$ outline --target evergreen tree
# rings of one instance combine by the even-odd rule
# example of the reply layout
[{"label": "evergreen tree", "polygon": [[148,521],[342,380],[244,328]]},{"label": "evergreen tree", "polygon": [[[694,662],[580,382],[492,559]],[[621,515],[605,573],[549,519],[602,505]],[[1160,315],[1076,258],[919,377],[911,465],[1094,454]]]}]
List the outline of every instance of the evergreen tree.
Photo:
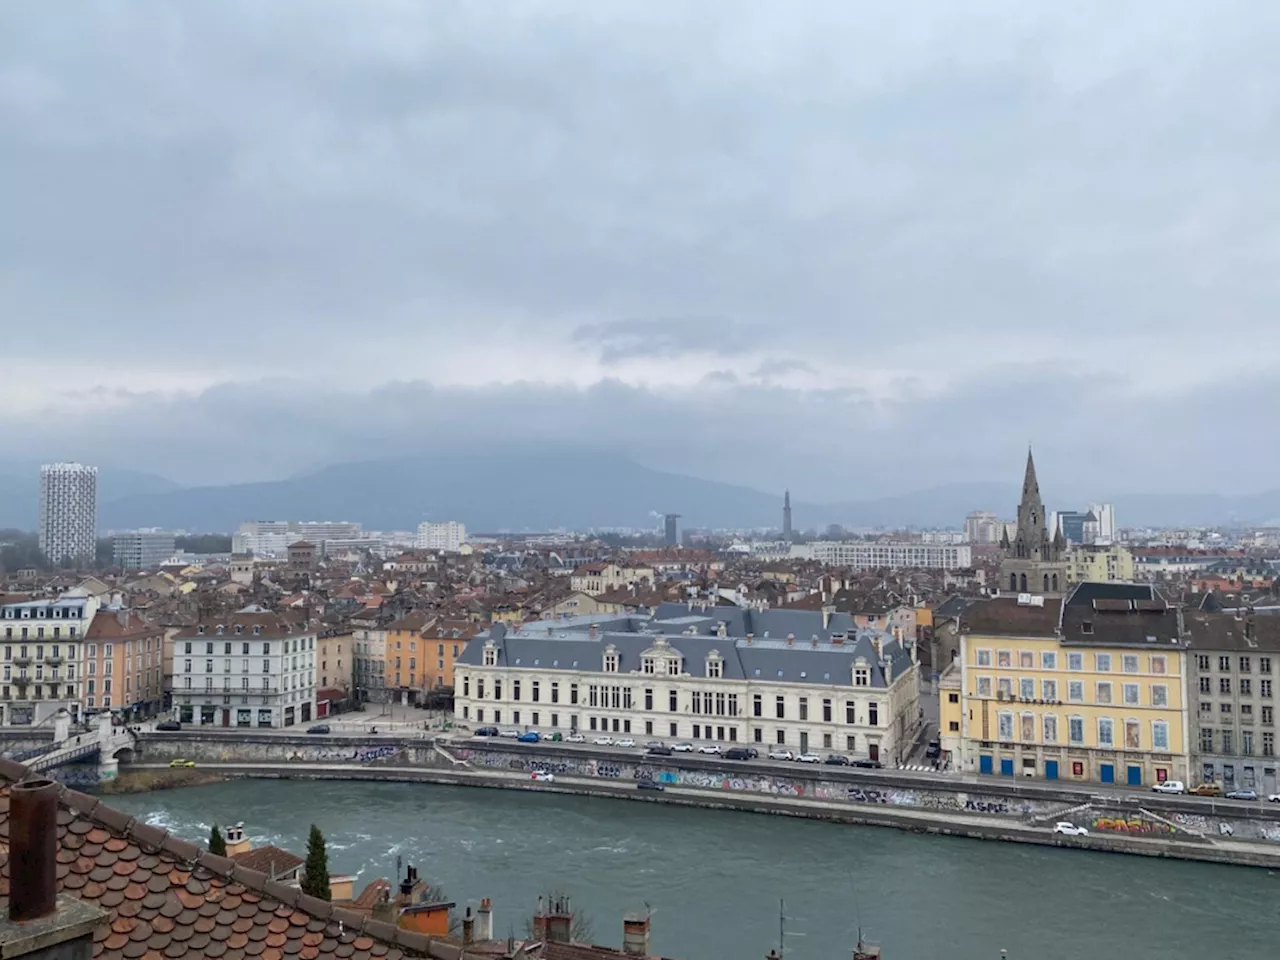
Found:
[{"label": "evergreen tree", "polygon": [[307,854],[301,886],[302,892],[324,900],[331,900],[328,866],[327,852],[323,835],[316,825],[312,823],[308,841]]},{"label": "evergreen tree", "polygon": [[209,841],[209,852],[216,855],[225,857],[228,854],[224,837],[218,826],[214,824],[211,829]]}]

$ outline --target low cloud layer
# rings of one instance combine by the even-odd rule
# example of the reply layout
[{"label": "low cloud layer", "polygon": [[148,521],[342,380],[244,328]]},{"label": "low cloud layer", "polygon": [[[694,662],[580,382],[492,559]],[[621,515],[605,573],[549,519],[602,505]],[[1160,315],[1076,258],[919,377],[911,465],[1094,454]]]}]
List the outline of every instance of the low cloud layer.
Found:
[{"label": "low cloud layer", "polygon": [[0,14],[0,259],[6,458],[77,457],[154,471],[185,482],[259,478],[441,442],[566,439],[634,453],[669,469],[831,499],[1017,474],[1026,443],[1035,442],[1045,480],[1079,491],[1251,490],[1277,486],[1277,459],[1260,440],[1280,403],[1276,191],[1279,9],[1247,2],[1030,5],[1012,0],[888,5],[850,0],[787,5],[528,2],[441,4],[144,0],[86,5],[72,21],[48,4],[8,5]]}]

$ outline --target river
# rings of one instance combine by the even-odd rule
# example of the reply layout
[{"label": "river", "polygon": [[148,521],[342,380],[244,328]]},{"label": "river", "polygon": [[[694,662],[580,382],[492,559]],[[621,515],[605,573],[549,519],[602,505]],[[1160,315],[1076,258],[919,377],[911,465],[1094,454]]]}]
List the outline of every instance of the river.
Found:
[{"label": "river", "polygon": [[540,893],[565,892],[592,923],[595,943],[619,946],[623,913],[651,905],[653,952],[683,960],[762,960],[779,939],[779,900],[785,898],[787,960],[847,960],[861,923],[870,940],[881,943],[885,960],[997,960],[1003,947],[1011,960],[1167,960],[1171,957],[1263,957],[1280,950],[1280,877],[1262,870],[952,838],[750,814],[538,793],[428,785],[355,782],[235,781],[203,787],[112,797],[107,802],[194,841],[206,842],[211,824],[242,821],[255,845],[271,843],[304,855],[309,824],[316,823],[327,837],[331,873],[358,873],[362,883],[394,872],[397,854],[462,907],[492,897],[495,936],[522,935]]}]

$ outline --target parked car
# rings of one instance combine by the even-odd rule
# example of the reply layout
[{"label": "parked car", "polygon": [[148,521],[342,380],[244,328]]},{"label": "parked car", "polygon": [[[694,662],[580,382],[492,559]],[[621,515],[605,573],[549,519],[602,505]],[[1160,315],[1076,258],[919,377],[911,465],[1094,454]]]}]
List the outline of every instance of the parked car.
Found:
[{"label": "parked car", "polygon": [[742,749],[745,749],[749,755],[750,759],[757,759],[760,755],[758,750],[752,747],[746,747]]},{"label": "parked car", "polygon": [[1153,792],[1168,794],[1183,794],[1187,792],[1183,781],[1173,780],[1168,780],[1154,784],[1152,788]]},{"label": "parked car", "polygon": [[168,732],[179,731],[182,729],[180,722],[169,720],[158,723],[155,727],[155,730]]},{"label": "parked car", "polygon": [[733,760],[741,760],[746,761],[752,759],[750,749],[739,747],[732,747],[724,752],[724,757]]},{"label": "parked car", "polygon": [[799,762],[816,764],[822,762],[821,756],[813,753],[803,753],[796,758]]},{"label": "parked car", "polygon": [[608,746],[613,745],[613,739],[608,736],[601,736],[594,738],[593,743],[596,745],[601,745]]},{"label": "parked car", "polygon": [[771,750],[768,754],[768,758],[774,760],[781,760],[790,761],[795,759],[793,752],[788,749],[782,748]]},{"label": "parked car", "polygon": [[540,741],[541,737],[536,731],[529,731],[518,736],[518,742],[529,743],[536,743]]},{"label": "parked car", "polygon": [[833,754],[826,757],[823,763],[830,765],[838,765],[847,766],[851,764],[849,758],[843,755]]},{"label": "parked car", "polygon": [[931,740],[926,749],[926,758],[931,759],[935,759],[939,757],[941,752],[941,748],[940,741],[936,740]]},{"label": "parked car", "polygon": [[697,752],[701,754],[714,755],[721,755],[722,753],[721,747],[717,744],[704,744],[697,747]]},{"label": "parked car", "polygon": [[645,752],[649,755],[662,756],[669,756],[673,754],[673,748],[660,743],[647,747]]},{"label": "parked car", "polygon": [[616,741],[614,745],[620,747],[629,748],[633,748],[637,745],[634,739],[630,737],[626,737]]},{"label": "parked car", "polygon": [[1053,829],[1053,833],[1068,836],[1088,836],[1089,832],[1087,828],[1063,821],[1056,823]]},{"label": "parked car", "polygon": [[331,731],[329,725],[325,724],[319,724],[311,726],[306,730],[307,734],[322,735],[328,735]]},{"label": "parked car", "polygon": [[644,747],[647,749],[651,749],[657,747],[665,746],[664,742],[660,740],[649,740],[644,742]]},{"label": "parked car", "polygon": [[565,739],[565,742],[579,744],[585,743],[585,737],[582,733],[570,733]]},{"label": "parked car", "polygon": [[865,758],[853,761],[852,766],[865,769],[883,769],[883,764],[879,761]]},{"label": "parked car", "polygon": [[671,749],[675,752],[684,753],[689,753],[694,752],[695,748],[691,743],[685,742],[678,742],[673,744]]},{"label": "parked car", "polygon": [[534,771],[531,776],[531,779],[535,781],[546,782],[554,782],[555,778],[553,773],[546,771]]},{"label": "parked car", "polygon": [[499,730],[495,727],[480,727],[474,731],[473,736],[480,737],[495,737],[499,736]]},{"label": "parked car", "polygon": [[1258,800],[1258,795],[1254,789],[1237,789],[1226,793],[1226,799],[1246,801],[1254,801]]},{"label": "parked car", "polygon": [[553,742],[561,742],[564,738],[560,732],[557,731],[552,733],[544,739]]},{"label": "parked car", "polygon": [[197,766],[193,760],[181,758],[170,760],[169,765],[172,768],[189,768]]},{"label": "parked car", "polygon": [[1194,795],[1198,796],[1219,797],[1223,796],[1223,789],[1219,784],[1212,782],[1206,782],[1193,787],[1189,792]]},{"label": "parked car", "polygon": [[662,783],[649,779],[642,779],[637,781],[636,785],[638,789],[646,790],[663,791],[664,787]]},{"label": "parked car", "polygon": [[515,729],[505,729],[500,731],[499,736],[505,738],[518,739],[520,735],[520,731]]},{"label": "parked car", "polygon": [[1280,793],[1276,793],[1268,796],[1267,798],[1268,802],[1273,802],[1280,803]]}]

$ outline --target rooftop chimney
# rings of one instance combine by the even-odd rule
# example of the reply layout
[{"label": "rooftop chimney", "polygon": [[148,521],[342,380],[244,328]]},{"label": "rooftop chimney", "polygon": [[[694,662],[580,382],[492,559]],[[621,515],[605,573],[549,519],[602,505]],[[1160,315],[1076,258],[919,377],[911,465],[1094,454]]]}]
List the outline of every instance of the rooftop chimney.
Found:
[{"label": "rooftop chimney", "polygon": [[591,639],[595,640],[598,636],[599,629],[598,624],[592,623],[590,626],[589,635]]},{"label": "rooftop chimney", "polygon": [[753,633],[748,632],[746,635],[746,642],[749,646],[753,643],[754,637]]},{"label": "rooftop chimney", "polygon": [[786,642],[788,646],[793,646],[794,644],[795,637],[793,633],[789,633],[786,638]]},{"label": "rooftop chimney", "polygon": [[572,934],[572,922],[573,918],[570,899],[566,897],[556,897],[551,903],[549,912],[546,917],[546,940],[559,943],[570,943]]},{"label": "rooftop chimney", "polygon": [[468,945],[474,942],[474,934],[475,920],[472,914],[472,909],[468,905],[463,921],[463,941],[464,945]]},{"label": "rooftop chimney", "polygon": [[476,917],[475,926],[475,938],[480,941],[493,940],[493,929],[492,906],[490,898],[482,898]]},{"label": "rooftop chimney", "polygon": [[645,957],[649,956],[650,924],[650,917],[647,911],[643,916],[637,915],[625,915],[623,919],[623,940],[622,947],[623,953],[630,956]]},{"label": "rooftop chimney", "polygon": [[49,779],[33,779],[11,786],[9,801],[9,846],[8,850],[9,906],[7,918],[0,918],[0,956],[7,958],[90,960],[94,947],[94,934],[109,921],[108,913],[92,903],[73,896],[56,894],[57,862],[57,809],[60,787]]},{"label": "rooftop chimney", "polygon": [[822,609],[822,617],[823,629],[825,630],[829,628],[831,616],[834,612],[834,607],[825,604]]},{"label": "rooftop chimney", "polygon": [[9,920],[16,922],[29,922],[52,915],[57,910],[57,800],[60,788],[51,779],[36,779],[16,784],[10,789],[10,887]]}]

